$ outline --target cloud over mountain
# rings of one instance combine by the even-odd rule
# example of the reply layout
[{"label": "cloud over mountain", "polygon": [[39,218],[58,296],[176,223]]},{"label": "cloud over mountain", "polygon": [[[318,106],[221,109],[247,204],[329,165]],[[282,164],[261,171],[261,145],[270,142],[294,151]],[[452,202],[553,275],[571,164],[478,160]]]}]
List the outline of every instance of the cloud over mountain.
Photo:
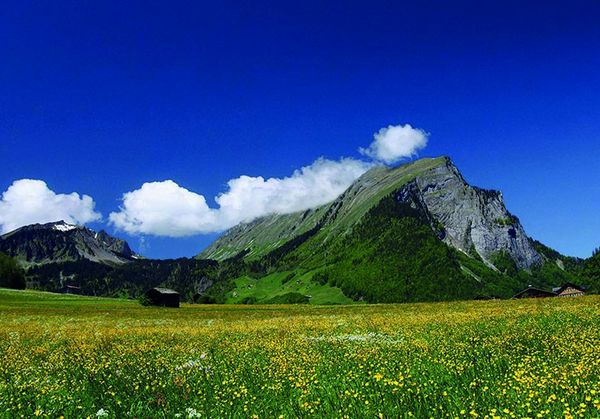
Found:
[{"label": "cloud over mountain", "polygon": [[[374,134],[374,139],[369,147],[359,149],[360,153],[373,159],[366,161],[350,158],[331,160],[321,158],[283,178],[268,178],[243,175],[227,181],[227,190],[214,198],[214,205],[210,205],[204,196],[168,180],[144,183],[137,189],[123,194],[120,209],[109,214],[109,223],[121,230],[131,234],[179,237],[223,231],[241,222],[248,222],[265,215],[290,213],[316,207],[328,203],[337,197],[373,165],[383,163],[390,164],[411,156],[427,145],[428,134],[407,124],[384,127]],[[16,181],[4,192],[0,201],[0,232],[7,232],[27,224],[64,220],[69,223],[83,224],[101,219],[101,215],[95,211],[95,203],[90,196],[76,194],[55,194],[42,180],[22,179]]]},{"label": "cloud over mountain", "polygon": [[428,138],[428,134],[420,129],[414,128],[409,124],[404,125],[391,125],[381,128],[378,132],[374,134],[374,140],[368,148],[360,148],[359,152],[364,155],[387,164],[393,164],[405,158],[409,158],[413,156],[420,150],[427,146]]},{"label": "cloud over mountain", "polygon": [[161,236],[178,237],[222,231],[242,222],[249,222],[259,217],[275,213],[284,214],[317,207],[335,199],[360,176],[376,163],[390,164],[412,156],[427,145],[428,134],[408,124],[381,128],[374,136],[374,140],[368,148],[358,149],[362,154],[374,160],[370,162],[349,158],[336,161],[322,158],[284,178],[265,178],[261,176],[252,177],[244,175],[230,180],[227,184],[228,189],[215,198],[216,207],[210,207],[204,196],[180,186],[172,180],[144,183],[139,189],[123,194],[121,207],[109,216],[110,224],[131,234],[145,234]]},{"label": "cloud over mountain", "polygon": [[92,198],[87,195],[80,195],[75,192],[68,194],[58,194],[48,188],[44,181],[31,179],[21,179],[13,182],[11,186],[3,193],[0,202],[0,232],[5,233],[25,225],[37,223],[43,223],[61,220],[75,224],[82,224],[100,219],[102,215],[94,210],[95,204]]},{"label": "cloud over mountain", "polygon": [[144,183],[139,189],[123,194],[123,203],[119,210],[110,214],[109,219],[114,226],[131,234],[146,234],[163,236],[178,237],[220,231],[244,221],[250,221],[258,217],[275,213],[289,213],[315,207],[326,203],[334,199],[371,166],[369,163],[353,159],[343,159],[336,161],[320,158],[310,165],[295,171],[291,176],[283,178],[270,178],[243,176],[228,181],[228,190],[215,198],[218,208],[210,208],[203,196],[178,185],[171,180]]}]

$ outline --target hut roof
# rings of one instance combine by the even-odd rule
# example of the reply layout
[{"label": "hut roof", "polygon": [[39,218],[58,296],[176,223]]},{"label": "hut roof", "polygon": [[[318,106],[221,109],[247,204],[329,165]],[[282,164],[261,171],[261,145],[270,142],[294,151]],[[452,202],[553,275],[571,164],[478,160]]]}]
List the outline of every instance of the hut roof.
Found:
[{"label": "hut roof", "polygon": [[180,294],[176,291],[171,289],[159,287],[155,287],[154,290],[162,294]]},{"label": "hut roof", "polygon": [[546,290],[540,288],[534,287],[530,285],[526,288],[513,296],[513,298],[519,298],[523,295],[533,293],[537,295],[552,296],[556,296],[556,294],[557,293]]},{"label": "hut roof", "polygon": [[583,292],[587,290],[588,289],[584,286],[583,286],[568,282],[568,283],[563,284],[562,286],[553,288],[553,292],[557,293],[558,294],[565,290],[567,288],[573,288]]}]

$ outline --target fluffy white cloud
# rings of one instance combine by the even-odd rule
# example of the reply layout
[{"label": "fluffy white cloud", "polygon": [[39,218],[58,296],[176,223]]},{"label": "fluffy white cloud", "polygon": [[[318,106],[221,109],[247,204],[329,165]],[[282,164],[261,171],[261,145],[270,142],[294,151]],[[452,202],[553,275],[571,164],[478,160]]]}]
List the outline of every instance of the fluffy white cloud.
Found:
[{"label": "fluffy white cloud", "polygon": [[228,181],[228,190],[215,198],[218,208],[210,209],[203,196],[182,187],[170,180],[143,184],[141,188],[123,195],[123,203],[119,211],[110,214],[110,222],[118,228],[133,234],[138,233],[164,236],[179,237],[224,230],[240,222],[249,221],[258,217],[275,213],[284,214],[315,207],[329,202],[337,197],[357,178],[369,168],[372,164],[352,159],[342,159],[338,161],[319,159],[312,164],[294,172],[291,176],[283,178],[270,178],[243,176]]},{"label": "fluffy white cloud", "polygon": [[68,223],[77,224],[83,224],[100,219],[102,215],[94,210],[95,204],[92,198],[86,195],[81,196],[74,192],[70,194],[57,194],[48,188],[47,184],[43,181],[30,179],[15,180],[10,187],[3,193],[0,202],[0,232],[5,233],[25,225],[36,223],[43,223],[63,220]]},{"label": "fluffy white cloud", "polygon": [[119,212],[114,212],[109,215],[110,222],[120,229],[132,234],[141,233],[162,236],[178,237],[209,232],[214,229],[216,216],[215,211],[209,208],[204,197],[180,186],[171,180],[167,181],[144,183],[141,188],[123,195],[123,203]]},{"label": "fluffy white cloud", "polygon": [[391,164],[397,162],[402,159],[411,157],[415,155],[417,151],[426,147],[428,139],[428,134],[420,129],[414,128],[409,124],[404,125],[390,125],[387,127],[381,128],[378,132],[374,134],[374,140],[368,148],[359,148],[360,153],[387,164]]},{"label": "fluffy white cloud", "polygon": [[[338,196],[375,163],[348,158],[335,161],[320,158],[310,165],[297,170],[290,176],[283,178],[270,178],[243,176],[230,180],[227,184],[227,190],[216,197],[214,208],[209,207],[204,196],[180,186],[171,180],[145,183],[138,189],[124,194],[119,211],[110,214],[109,219],[114,226],[131,234],[144,234],[177,237],[222,231],[241,222],[247,222],[265,215],[289,213],[317,207],[333,200]],[[428,133],[407,124],[383,128],[374,134],[374,140],[368,148],[361,148],[360,152],[378,162],[393,163],[413,155],[427,145]]]},{"label": "fluffy white cloud", "polygon": [[241,221],[248,221],[267,214],[277,213],[281,214],[290,213],[316,207],[331,201],[341,194],[350,184],[367,170],[370,165],[364,162],[352,159],[343,159],[339,161],[326,160],[321,158],[310,165],[295,171],[291,176],[284,178],[270,178],[242,176],[228,181],[228,191],[218,196],[216,200],[220,207],[221,222],[228,226],[234,225]]}]

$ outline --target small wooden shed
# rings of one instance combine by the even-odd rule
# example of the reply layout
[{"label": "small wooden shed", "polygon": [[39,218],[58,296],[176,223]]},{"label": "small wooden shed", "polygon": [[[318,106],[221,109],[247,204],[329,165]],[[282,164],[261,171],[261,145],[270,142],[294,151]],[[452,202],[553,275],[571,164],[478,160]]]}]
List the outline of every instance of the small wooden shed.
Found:
[{"label": "small wooden shed", "polygon": [[176,291],[171,289],[165,288],[157,287],[151,289],[146,292],[146,296],[151,305],[167,307],[179,308],[180,304],[180,294]]},{"label": "small wooden shed", "polygon": [[560,287],[554,288],[552,292],[555,292],[558,297],[574,297],[581,296],[585,295],[586,287],[571,283],[566,283]]},{"label": "small wooden shed", "polygon": [[527,288],[518,293],[513,296],[514,299],[527,298],[541,298],[554,297],[557,295],[553,292],[549,291],[535,287],[529,285]]}]

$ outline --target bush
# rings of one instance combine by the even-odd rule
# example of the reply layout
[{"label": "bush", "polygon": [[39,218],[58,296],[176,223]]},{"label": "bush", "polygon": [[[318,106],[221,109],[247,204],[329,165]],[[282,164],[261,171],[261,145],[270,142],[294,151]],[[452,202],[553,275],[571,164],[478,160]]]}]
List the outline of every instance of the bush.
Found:
[{"label": "bush", "polygon": [[25,276],[23,269],[18,264],[16,260],[0,252],[0,287],[19,289],[25,289],[26,285]]},{"label": "bush", "polygon": [[297,273],[293,272],[289,274],[282,280],[282,285],[285,284],[291,280],[297,275],[295,274]]},{"label": "bush", "polygon": [[329,280],[329,276],[328,272],[323,271],[319,271],[313,275],[312,280],[322,285],[328,284]]},{"label": "bush", "polygon": [[144,294],[141,294],[137,299],[139,303],[143,306],[151,306],[152,304],[152,303],[148,297]]}]

